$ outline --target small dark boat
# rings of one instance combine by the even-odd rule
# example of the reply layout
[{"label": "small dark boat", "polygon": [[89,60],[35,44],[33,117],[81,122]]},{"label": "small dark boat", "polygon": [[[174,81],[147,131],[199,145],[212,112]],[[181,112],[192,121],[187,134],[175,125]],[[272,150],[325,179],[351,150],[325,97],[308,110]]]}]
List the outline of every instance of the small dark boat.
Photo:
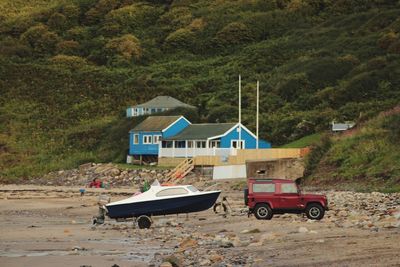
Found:
[{"label": "small dark boat", "polygon": [[[107,216],[113,219],[121,219],[134,218],[139,219],[138,223],[140,228],[149,228],[151,224],[150,216],[187,213],[197,212],[206,210],[212,207],[216,201],[221,191],[200,191],[195,187],[191,185],[167,186],[162,186],[156,181],[150,188],[148,191],[125,199],[107,204],[104,207]],[[140,221],[141,218],[146,218],[146,222],[141,224]]]}]

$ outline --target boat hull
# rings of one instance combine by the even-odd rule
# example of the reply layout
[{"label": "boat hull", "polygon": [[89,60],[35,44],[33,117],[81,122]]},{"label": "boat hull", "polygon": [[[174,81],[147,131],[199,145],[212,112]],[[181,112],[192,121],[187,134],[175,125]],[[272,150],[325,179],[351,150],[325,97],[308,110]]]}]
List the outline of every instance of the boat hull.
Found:
[{"label": "boat hull", "polygon": [[115,219],[118,218],[126,218],[137,217],[143,215],[152,216],[173,214],[197,212],[209,209],[213,206],[219,196],[220,192],[207,193],[207,194],[187,196],[174,198],[155,200],[141,202],[112,205],[107,205],[106,208],[108,217]]}]

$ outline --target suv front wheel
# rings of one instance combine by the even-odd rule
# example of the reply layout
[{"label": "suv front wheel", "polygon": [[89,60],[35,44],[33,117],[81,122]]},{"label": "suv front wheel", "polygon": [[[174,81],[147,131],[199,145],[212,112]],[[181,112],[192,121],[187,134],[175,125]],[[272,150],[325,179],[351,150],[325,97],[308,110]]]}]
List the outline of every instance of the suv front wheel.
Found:
[{"label": "suv front wheel", "polygon": [[314,203],[310,204],[309,204],[306,209],[306,215],[309,219],[314,220],[321,220],[324,216],[325,211],[323,207],[320,204]]},{"label": "suv front wheel", "polygon": [[273,216],[272,210],[268,204],[259,204],[255,207],[254,211],[255,217],[260,220],[264,219],[265,220],[270,220]]}]

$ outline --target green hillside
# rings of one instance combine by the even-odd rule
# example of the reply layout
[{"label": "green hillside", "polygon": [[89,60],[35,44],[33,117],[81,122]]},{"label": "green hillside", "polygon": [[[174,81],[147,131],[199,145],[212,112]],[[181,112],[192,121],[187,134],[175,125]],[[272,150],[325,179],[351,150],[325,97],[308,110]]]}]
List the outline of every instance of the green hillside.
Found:
[{"label": "green hillside", "polygon": [[170,95],[199,108],[199,121],[220,122],[237,120],[237,76],[241,73],[243,88],[243,123],[251,129],[255,127],[255,87],[257,78],[261,83],[260,132],[262,137],[278,146],[311,134],[327,130],[331,121],[352,120],[362,122],[400,103],[400,6],[398,1],[380,0],[339,1],[335,0],[245,0],[236,1],[180,0],[176,1],[96,0],[31,0],[27,1],[3,0],[0,7],[0,177],[19,177],[38,176],[50,170],[68,168],[87,161],[123,161],[127,146],[122,150],[124,138],[115,147],[104,141],[115,135],[120,139],[135,122],[123,118],[126,106],[146,101],[158,95]]},{"label": "green hillside", "polygon": [[308,163],[308,168],[315,168],[311,172],[311,176],[306,179],[307,183],[327,188],[332,186],[343,189],[375,190],[394,191],[400,191],[400,150],[398,149],[400,142],[400,105],[397,108],[383,113],[361,126],[352,134],[330,138],[330,141],[320,142],[309,156]]}]

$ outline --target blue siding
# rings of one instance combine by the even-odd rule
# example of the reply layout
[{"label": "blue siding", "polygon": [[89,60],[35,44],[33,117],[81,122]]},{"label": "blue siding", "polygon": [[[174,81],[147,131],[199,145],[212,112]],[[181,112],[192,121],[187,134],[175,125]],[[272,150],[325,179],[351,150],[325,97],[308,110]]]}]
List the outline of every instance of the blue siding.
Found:
[{"label": "blue siding", "polygon": [[[169,128],[163,133],[161,131],[149,132],[133,132],[135,131],[130,132],[130,136],[129,143],[130,141],[129,150],[129,155],[158,155],[159,149],[159,144],[143,144],[143,135],[151,135],[153,140],[155,135],[161,135],[163,138],[175,135],[187,127],[190,123],[182,117],[178,120]],[[134,137],[135,133],[139,135],[139,140],[138,144],[134,144]]]},{"label": "blue siding", "polygon": [[[160,132],[130,132],[130,145],[129,154],[132,155],[158,155],[158,151],[159,145],[157,144],[143,144],[143,136],[146,135],[151,135],[153,141],[154,136],[157,135],[162,135],[162,133]],[[139,140],[138,144],[134,144],[134,136],[135,134],[139,134]]]},{"label": "blue siding", "polygon": [[[239,138],[239,134],[237,131],[238,126],[236,128],[232,130],[227,134],[225,136],[221,137],[221,148],[230,148],[231,146],[231,140],[238,140]],[[245,140],[244,148],[247,149],[255,149],[256,147],[256,139],[245,130],[242,127],[241,136],[241,140]],[[271,148],[271,144],[263,140],[259,139],[259,147],[260,149],[267,148]]]},{"label": "blue siding", "polygon": [[190,123],[185,119],[182,117],[177,121],[169,128],[163,133],[163,138],[167,138],[173,136],[177,134],[187,127]]}]

